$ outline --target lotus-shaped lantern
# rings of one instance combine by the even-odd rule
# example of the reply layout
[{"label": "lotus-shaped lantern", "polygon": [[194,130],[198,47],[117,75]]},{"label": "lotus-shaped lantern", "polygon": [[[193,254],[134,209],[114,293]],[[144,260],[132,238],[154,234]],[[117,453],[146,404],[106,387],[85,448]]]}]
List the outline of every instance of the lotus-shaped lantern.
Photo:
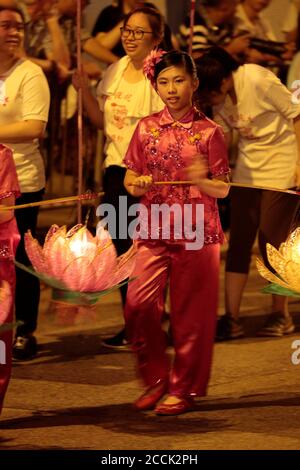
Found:
[{"label": "lotus-shaped lantern", "polygon": [[84,225],[77,225],[67,232],[66,226],[52,225],[47,234],[43,247],[32,236],[29,231],[25,236],[25,249],[35,271],[33,273],[56,289],[61,289],[67,291],[74,291],[78,293],[95,293],[94,300],[103,292],[107,293],[113,288],[119,286],[121,282],[130,277],[134,267],[135,257],[135,250],[131,249],[123,255],[118,257],[108,231],[103,229],[98,230],[95,238]]},{"label": "lotus-shaped lantern", "polygon": [[295,296],[300,296],[300,228],[296,228],[289,236],[285,242],[281,244],[278,250],[271,245],[267,243],[267,255],[269,263],[276,272],[276,275],[268,269],[260,258],[257,258],[257,267],[260,275],[272,283],[272,284],[263,291],[280,295]]}]

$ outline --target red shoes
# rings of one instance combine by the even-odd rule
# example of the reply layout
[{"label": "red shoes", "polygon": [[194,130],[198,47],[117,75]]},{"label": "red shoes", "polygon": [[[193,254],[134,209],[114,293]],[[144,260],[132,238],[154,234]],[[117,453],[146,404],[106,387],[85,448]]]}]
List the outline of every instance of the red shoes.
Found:
[{"label": "red shoes", "polygon": [[156,405],[159,400],[167,393],[168,387],[168,382],[161,380],[159,380],[155,385],[150,387],[138,398],[134,404],[135,409],[142,411],[151,410],[155,408],[155,413],[158,415],[162,415],[169,416],[182,414],[191,411],[195,408],[195,404],[192,397],[178,397],[179,401],[177,403],[169,404],[164,402],[157,406]]},{"label": "red shoes", "polygon": [[162,415],[169,416],[182,414],[186,412],[191,411],[193,410],[195,406],[194,401],[192,397],[184,397],[186,398],[181,397],[179,402],[172,404],[170,404],[162,403],[155,408],[155,413],[158,415]]},{"label": "red shoes", "polygon": [[168,383],[166,381],[160,380],[157,384],[148,388],[145,393],[138,398],[134,404],[134,406],[137,410],[144,411],[154,409],[156,404],[163,396],[167,391],[168,387]]}]

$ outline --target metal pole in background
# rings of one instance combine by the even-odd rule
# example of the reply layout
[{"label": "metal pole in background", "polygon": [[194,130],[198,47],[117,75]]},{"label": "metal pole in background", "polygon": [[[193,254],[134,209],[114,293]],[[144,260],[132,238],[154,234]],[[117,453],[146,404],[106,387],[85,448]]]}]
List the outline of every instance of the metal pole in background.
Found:
[{"label": "metal pole in background", "polygon": [[[83,89],[79,88],[78,93],[78,195],[82,194],[82,188],[83,184],[82,180],[83,166],[83,121],[82,117],[83,113],[82,96],[82,90]],[[77,66],[78,70],[82,70],[81,40],[81,17],[82,13],[81,4],[81,0],[77,0],[77,21],[76,25],[77,51]],[[81,209],[81,202],[79,199],[77,206],[77,220],[78,224],[81,223],[82,218]]]},{"label": "metal pole in background", "polygon": [[191,0],[190,15],[190,29],[189,48],[189,54],[192,55],[193,36],[194,30],[195,11],[196,7],[196,0]]}]

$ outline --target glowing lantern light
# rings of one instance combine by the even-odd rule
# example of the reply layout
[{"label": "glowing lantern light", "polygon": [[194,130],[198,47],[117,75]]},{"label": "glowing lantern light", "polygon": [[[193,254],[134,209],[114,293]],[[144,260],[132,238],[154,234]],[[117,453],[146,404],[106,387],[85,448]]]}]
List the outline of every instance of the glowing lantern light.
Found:
[{"label": "glowing lantern light", "polygon": [[280,245],[279,250],[275,249],[272,245],[267,244],[267,255],[269,263],[276,272],[276,274],[272,273],[263,263],[261,259],[257,257],[257,268],[262,277],[263,277],[272,283],[269,287],[265,289],[265,292],[275,293],[283,295],[294,296],[300,296],[300,227],[291,233],[286,241]]},{"label": "glowing lantern light", "polygon": [[108,231],[103,229],[94,237],[85,226],[80,224],[67,231],[65,226],[52,225],[46,236],[43,248],[32,236],[29,231],[25,236],[25,246],[27,254],[37,275],[43,280],[50,280],[49,284],[56,288],[83,293],[100,293],[114,287],[129,277],[133,271],[135,260],[135,250],[131,249],[123,255],[118,257]]}]

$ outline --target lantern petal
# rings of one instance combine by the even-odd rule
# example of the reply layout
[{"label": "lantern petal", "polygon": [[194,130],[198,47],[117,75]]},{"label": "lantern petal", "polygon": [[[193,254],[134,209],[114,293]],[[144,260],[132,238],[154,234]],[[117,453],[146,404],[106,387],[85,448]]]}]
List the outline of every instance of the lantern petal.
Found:
[{"label": "lantern petal", "polygon": [[[56,229],[53,225],[48,232],[46,237],[47,241],[44,243],[43,250],[45,258],[47,262],[47,274],[50,276],[56,277],[60,271],[65,262],[67,262],[64,257],[66,256],[62,247],[63,245],[63,240],[65,239],[66,231],[66,226],[63,226]],[[59,246],[58,248],[56,242],[59,237],[60,239]]]},{"label": "lantern petal", "polygon": [[53,235],[53,234],[57,232],[60,228],[58,225],[54,224],[53,224],[48,231],[45,238],[44,245],[45,246]]},{"label": "lantern petal", "polygon": [[94,271],[90,267],[90,263],[87,258],[83,257],[79,257],[72,260],[69,265],[65,266],[64,270],[61,276],[63,282],[69,289],[74,290],[80,292],[88,291],[93,278]]},{"label": "lantern petal", "polygon": [[28,231],[25,235],[24,237],[25,249],[27,253],[29,259],[32,265],[36,271],[42,273],[46,273],[47,271],[47,263],[45,259],[44,253],[42,248],[38,242],[32,235],[30,231]]},{"label": "lantern petal", "polygon": [[66,234],[66,226],[59,227],[56,225],[52,225],[48,231],[46,235],[43,247],[45,254],[46,259],[48,255],[48,251],[51,250],[51,247],[53,243],[53,237],[57,237],[60,233],[64,238]]},{"label": "lantern petal", "polygon": [[52,241],[49,242],[47,254],[49,273],[56,278],[60,278],[65,268],[75,257],[69,248],[64,237],[57,232],[52,238]]},{"label": "lantern petal", "polygon": [[112,284],[114,276],[114,273],[117,268],[117,255],[116,250],[111,240],[105,247],[100,250],[92,262],[91,266],[93,267],[96,272],[93,291],[98,291],[109,288]]},{"label": "lantern petal", "polygon": [[289,261],[286,265],[286,280],[289,285],[292,289],[293,290],[297,292],[300,292],[300,268],[299,264],[292,261]]},{"label": "lantern petal", "polygon": [[279,250],[286,260],[291,260],[300,262],[300,227],[299,227],[291,233],[286,241],[287,242],[282,243],[279,249]]},{"label": "lantern petal", "polygon": [[285,279],[286,273],[286,265],[287,261],[278,250],[271,245],[267,243],[266,247],[268,260],[270,264],[273,268],[279,275],[281,278]]},{"label": "lantern petal", "polygon": [[282,287],[289,289],[290,288],[289,284],[288,284],[273,273],[268,269],[266,267],[263,262],[260,258],[256,258],[256,264],[259,274],[267,280],[272,283],[276,283]]}]

